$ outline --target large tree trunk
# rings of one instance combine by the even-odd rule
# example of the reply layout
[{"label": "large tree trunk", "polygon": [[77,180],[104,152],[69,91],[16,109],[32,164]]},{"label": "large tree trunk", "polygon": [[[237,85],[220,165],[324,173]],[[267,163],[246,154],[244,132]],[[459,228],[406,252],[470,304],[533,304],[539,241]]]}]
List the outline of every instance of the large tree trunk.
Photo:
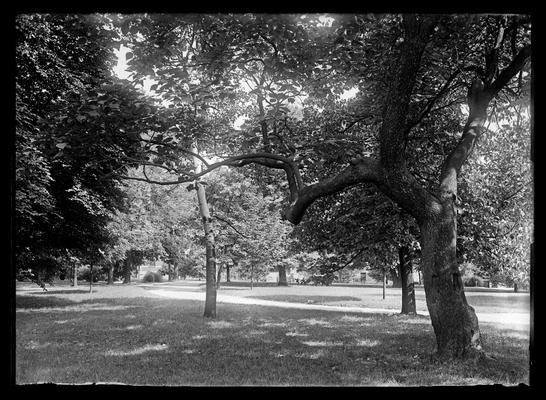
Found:
[{"label": "large tree trunk", "polygon": [[474,309],[467,302],[464,292],[464,287],[456,257],[456,212],[453,203],[448,201],[438,206],[438,210],[420,224],[423,271],[423,278],[427,305],[437,341],[437,347],[438,355],[442,357],[454,357],[458,358],[476,355],[481,349],[480,333],[477,319]]},{"label": "large tree trunk", "polygon": [[288,286],[286,271],[286,267],[284,265],[278,264],[277,267],[279,274],[278,286]]},{"label": "large tree trunk", "polygon": [[401,314],[415,314],[416,312],[415,294],[413,276],[413,270],[411,260],[411,254],[409,249],[406,245],[399,247],[399,266],[402,291],[402,307]]},{"label": "large tree trunk", "polygon": [[230,282],[230,268],[229,264],[226,264],[226,282]]},{"label": "large tree trunk", "polygon": [[[406,149],[407,141],[412,122],[408,120],[409,105],[425,48],[440,16],[436,15],[422,16],[407,14],[403,16],[404,38],[399,47],[400,56],[391,74],[386,77],[389,85],[385,99],[379,136],[380,148],[379,160],[368,157],[356,157],[350,160],[350,165],[335,176],[299,189],[289,209],[283,215],[296,225],[300,222],[306,209],[318,198],[333,194],[353,185],[366,182],[375,183],[381,191],[417,219],[421,232],[422,272],[427,304],[437,341],[439,355],[458,358],[473,354],[481,354],[480,335],[477,318],[473,308],[466,301],[462,281],[456,259],[456,214],[454,204],[457,198],[457,184],[461,168],[470,154],[484,127],[489,103],[527,63],[531,55],[531,46],[526,44],[503,70],[499,71],[498,55],[503,41],[504,28],[500,26],[494,49],[485,58],[485,80],[475,76],[468,92],[468,117],[461,139],[445,160],[440,176],[440,183],[437,193],[433,194],[421,186],[407,168]],[[455,75],[445,83],[447,88]],[[420,123],[419,118],[412,123]]]}]

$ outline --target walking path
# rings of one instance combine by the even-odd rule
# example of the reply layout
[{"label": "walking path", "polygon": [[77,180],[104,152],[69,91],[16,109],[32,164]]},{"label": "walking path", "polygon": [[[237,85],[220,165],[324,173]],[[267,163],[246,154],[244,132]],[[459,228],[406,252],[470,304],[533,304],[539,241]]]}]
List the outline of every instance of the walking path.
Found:
[{"label": "walking path", "polygon": [[[372,308],[344,306],[334,306],[276,301],[242,297],[228,295],[221,293],[217,293],[217,302],[224,303],[257,305],[286,308],[315,310],[360,313],[398,314],[398,311],[391,309]],[[506,325],[510,327],[521,329],[527,329],[530,324],[530,315],[527,313],[484,313],[476,312],[480,321]],[[150,292],[158,296],[169,298],[192,300],[205,301],[205,292],[201,292],[163,289],[151,289]],[[428,311],[421,311],[419,315],[429,316]],[[194,285],[186,287],[195,289]]]}]

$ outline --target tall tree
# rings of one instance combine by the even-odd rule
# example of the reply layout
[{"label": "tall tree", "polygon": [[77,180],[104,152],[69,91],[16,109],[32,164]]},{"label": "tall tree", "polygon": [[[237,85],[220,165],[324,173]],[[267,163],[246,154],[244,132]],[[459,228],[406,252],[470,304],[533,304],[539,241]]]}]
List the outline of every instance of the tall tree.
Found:
[{"label": "tall tree", "polygon": [[[273,43],[273,55],[289,70],[297,71],[309,90],[327,97],[334,92],[328,84],[309,84],[326,69],[334,69],[333,78],[341,80],[345,71],[353,71],[345,82],[356,82],[368,91],[360,105],[362,116],[371,112],[379,121],[359,142],[376,141],[375,147],[347,155],[344,169],[333,175],[316,180],[307,180],[303,164],[317,154],[304,154],[290,149],[232,155],[242,147],[228,147],[228,157],[206,165],[200,176],[224,165],[239,167],[252,164],[285,171],[291,202],[283,216],[297,225],[313,201],[361,184],[373,184],[386,196],[414,218],[420,230],[421,260],[427,303],[441,356],[460,357],[478,353],[481,348],[478,321],[474,311],[465,298],[456,252],[458,184],[462,167],[483,131],[490,103],[502,93],[508,93],[520,74],[527,67],[530,56],[530,25],[525,16],[482,16],[473,18],[454,16],[388,15],[357,18],[341,16],[337,36],[312,35],[312,28],[295,15],[275,19],[270,25],[254,18],[195,16],[180,19],[159,17],[138,19],[149,42],[144,46],[136,46],[134,65],[141,71],[152,71],[156,78],[162,78],[168,94],[175,88],[191,92],[190,65],[209,81],[201,80],[198,86],[208,92],[200,97],[200,108],[213,104],[207,98],[220,98],[219,85],[229,83],[248,47],[265,45],[258,38],[260,33]],[[449,111],[457,123],[437,136],[434,164],[424,169],[429,176],[422,175],[423,160],[419,158],[419,148],[410,143],[410,133],[419,132],[424,124],[439,119]],[[320,132],[290,132],[302,144],[322,139]],[[218,130],[240,142],[244,139],[226,125]],[[174,182],[195,180],[198,175],[185,173]],[[464,114],[458,105],[465,101],[468,111]],[[267,27],[256,32],[249,27]],[[323,44],[335,40],[333,48]],[[206,137],[211,142],[219,134]],[[153,72],[153,67],[159,68],[160,74]],[[132,23],[136,33],[139,24]],[[253,35],[239,35],[246,31]]]},{"label": "tall tree", "polygon": [[67,261],[66,249],[72,249],[72,255],[85,253],[87,249],[108,241],[104,227],[108,219],[106,213],[118,207],[121,196],[117,186],[117,178],[98,183],[97,178],[105,170],[118,168],[119,164],[112,160],[93,160],[100,145],[91,146],[75,158],[68,142],[75,147],[84,129],[76,124],[67,129],[66,121],[72,114],[81,122],[85,117],[76,107],[86,102],[90,92],[109,79],[114,55],[112,50],[114,34],[103,27],[108,24],[102,17],[95,15],[71,15],[23,14],[16,17],[16,96],[15,231],[16,235],[15,246],[17,270],[39,269],[47,258]]}]

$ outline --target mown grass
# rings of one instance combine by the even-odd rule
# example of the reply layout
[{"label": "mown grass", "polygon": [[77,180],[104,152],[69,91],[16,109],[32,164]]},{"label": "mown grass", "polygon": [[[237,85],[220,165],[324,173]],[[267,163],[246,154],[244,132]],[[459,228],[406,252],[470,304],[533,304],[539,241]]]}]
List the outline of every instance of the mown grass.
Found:
[{"label": "mown grass", "polygon": [[117,382],[142,385],[269,385],[311,386],[316,385],[392,385],[396,386],[501,384],[512,385],[528,382],[528,333],[517,330],[503,330],[491,324],[482,324],[486,351],[491,357],[484,360],[441,363],[433,357],[435,342],[429,319],[422,316],[385,315],[290,309],[218,303],[218,319],[210,320],[202,318],[203,302],[157,298],[141,287],[116,285],[112,287],[98,285],[91,294],[76,289],[65,288],[44,292],[33,290],[16,295],[16,380],[18,384],[41,382],[74,383],[97,382]]}]

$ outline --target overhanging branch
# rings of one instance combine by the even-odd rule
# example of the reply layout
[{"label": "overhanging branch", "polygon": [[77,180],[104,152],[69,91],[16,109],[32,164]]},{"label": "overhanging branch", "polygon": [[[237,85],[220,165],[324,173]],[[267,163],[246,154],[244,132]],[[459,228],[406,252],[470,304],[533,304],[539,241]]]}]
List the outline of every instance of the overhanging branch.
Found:
[{"label": "overhanging branch", "polygon": [[294,224],[300,223],[306,210],[313,202],[319,198],[331,195],[337,193],[357,184],[368,182],[378,182],[380,179],[380,165],[377,160],[370,158],[362,158],[357,162],[345,168],[342,172],[335,176],[322,181],[302,188],[298,191],[296,201],[291,204],[290,208],[284,212],[283,217]]}]

